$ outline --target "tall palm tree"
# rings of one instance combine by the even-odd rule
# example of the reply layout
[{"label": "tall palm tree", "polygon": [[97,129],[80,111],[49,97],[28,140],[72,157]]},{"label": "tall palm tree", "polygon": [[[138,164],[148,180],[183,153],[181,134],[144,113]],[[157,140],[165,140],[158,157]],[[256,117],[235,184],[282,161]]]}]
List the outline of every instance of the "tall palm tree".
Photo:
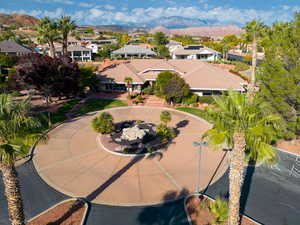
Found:
[{"label": "tall palm tree", "polygon": [[265,27],[263,23],[254,19],[246,24],[245,31],[246,29],[246,35],[247,35],[249,40],[252,40],[252,63],[251,80],[249,90],[251,94],[254,94],[255,85],[255,81],[256,77],[255,74],[257,62],[257,48],[258,40],[262,34]]},{"label": "tall palm tree", "polygon": [[12,225],[25,225],[23,207],[17,174],[14,166],[16,159],[19,157],[25,156],[30,145],[32,138],[30,130],[36,128],[40,125],[35,119],[27,115],[30,109],[30,104],[29,100],[18,102],[13,101],[12,95],[2,94],[0,96],[0,169],[2,173],[3,182],[5,186],[5,194],[7,199],[9,216]]},{"label": "tall palm tree", "polygon": [[62,36],[62,51],[64,56],[67,56],[68,54],[67,50],[68,44],[68,35],[74,31],[75,31],[76,27],[77,27],[74,20],[73,22],[71,19],[71,17],[67,16],[62,16],[58,21],[58,28]]},{"label": "tall palm tree", "polygon": [[133,79],[130,77],[125,77],[124,81],[126,84],[127,90],[129,95],[130,95],[130,91],[132,87]]},{"label": "tall palm tree", "polygon": [[206,132],[203,137],[208,139],[210,144],[214,146],[231,149],[229,156],[230,163],[229,168],[229,208],[230,212],[228,225],[238,225],[240,218],[240,205],[241,189],[243,182],[244,164],[247,159],[252,161],[263,162],[270,162],[276,158],[276,155],[270,143],[276,135],[277,129],[279,129],[281,125],[281,118],[275,115],[268,114],[263,107],[263,103],[254,102],[250,101],[249,96],[236,92],[230,91],[228,96],[220,97],[216,97],[215,99],[217,107],[214,109],[208,109],[208,113],[210,120],[214,125],[213,128]]},{"label": "tall palm tree", "polygon": [[55,21],[50,19],[49,17],[44,17],[46,18],[41,19],[37,26],[38,37],[38,41],[41,43],[48,43],[50,48],[50,55],[51,57],[55,57],[55,49],[54,42],[59,40],[60,38],[58,27],[58,25]]}]

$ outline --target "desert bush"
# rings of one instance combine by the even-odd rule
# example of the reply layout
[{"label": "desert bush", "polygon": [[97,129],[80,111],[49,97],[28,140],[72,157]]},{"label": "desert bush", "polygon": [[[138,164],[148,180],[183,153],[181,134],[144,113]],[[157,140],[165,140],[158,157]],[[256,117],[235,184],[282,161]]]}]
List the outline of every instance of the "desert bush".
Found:
[{"label": "desert bush", "polygon": [[156,129],[156,132],[159,137],[160,137],[161,141],[161,142],[165,143],[169,141],[176,136],[174,129],[166,126],[165,124],[159,124]]},{"label": "desert bush", "polygon": [[106,112],[104,112],[100,114],[101,115],[97,117],[92,120],[92,126],[95,131],[102,134],[108,134],[114,131],[115,127],[113,122],[113,118],[112,115]]},{"label": "desert bush", "polygon": [[222,224],[226,222],[228,218],[229,214],[229,209],[228,204],[227,202],[220,199],[218,199],[213,202],[210,202],[209,204],[209,208],[210,212],[214,215],[214,223],[217,224]]},{"label": "desert bush", "polygon": [[170,112],[166,111],[162,111],[160,115],[160,121],[166,125],[170,122],[171,122],[172,117],[171,116]]}]

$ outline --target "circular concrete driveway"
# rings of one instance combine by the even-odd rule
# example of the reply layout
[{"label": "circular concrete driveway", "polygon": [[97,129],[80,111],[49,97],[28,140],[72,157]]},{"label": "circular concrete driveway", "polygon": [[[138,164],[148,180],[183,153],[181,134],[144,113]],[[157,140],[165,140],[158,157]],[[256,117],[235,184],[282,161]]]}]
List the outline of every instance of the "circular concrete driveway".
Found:
[{"label": "circular concrete driveway", "polygon": [[[196,148],[192,146],[193,141],[198,141],[200,136],[211,126],[205,121],[183,112],[168,109],[172,115],[170,126],[176,127],[179,123],[186,125],[178,129],[180,133],[166,151],[154,157],[135,157],[115,155],[104,150],[97,142],[97,134],[90,126],[91,121],[99,112],[88,115],[63,124],[50,132],[48,143],[36,146],[33,161],[38,173],[50,186],[63,193],[75,197],[83,197],[95,203],[115,205],[146,205],[159,203],[165,201],[178,199],[188,192],[194,192],[196,183],[197,155]],[[143,120],[147,122],[159,123],[160,113],[165,108],[149,107],[126,107],[107,110],[112,114],[116,122],[127,120]],[[223,156],[224,152],[210,150],[205,148],[202,155],[201,188],[205,187],[209,182]],[[223,163],[215,177],[214,181],[221,177],[227,168],[227,163]]]}]

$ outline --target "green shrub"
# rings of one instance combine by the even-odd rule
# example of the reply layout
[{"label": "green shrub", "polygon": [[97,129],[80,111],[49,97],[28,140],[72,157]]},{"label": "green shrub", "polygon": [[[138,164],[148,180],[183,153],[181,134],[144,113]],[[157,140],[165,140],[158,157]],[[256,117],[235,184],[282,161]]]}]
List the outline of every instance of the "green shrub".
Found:
[{"label": "green shrub", "polygon": [[244,71],[249,69],[251,67],[247,64],[242,62],[236,62],[235,65],[235,70],[238,71]]},{"label": "green shrub", "polygon": [[198,95],[194,93],[190,93],[187,97],[183,98],[183,104],[188,105],[190,105],[198,102],[199,95],[198,97]]},{"label": "green shrub", "polygon": [[200,96],[199,99],[199,103],[203,103],[201,104],[205,103],[210,104],[214,104],[215,102],[213,96]]},{"label": "green shrub", "polygon": [[106,112],[104,112],[100,114],[101,115],[97,117],[92,120],[92,126],[95,131],[102,134],[108,134],[114,131],[115,127],[113,122],[113,118],[112,115]]},{"label": "green shrub", "polygon": [[176,135],[174,129],[166,126],[165,124],[159,124],[156,129],[156,134],[160,137],[161,141],[161,142],[165,143],[169,141],[175,137]]},{"label": "green shrub", "polygon": [[162,111],[160,115],[160,121],[166,125],[170,122],[171,122],[172,117],[171,116],[170,112],[166,111]]},{"label": "green shrub", "polygon": [[147,146],[146,149],[148,153],[151,153],[155,151],[152,146]]},{"label": "green shrub", "polygon": [[153,86],[149,86],[143,89],[143,93],[149,95],[153,95],[154,93],[154,87]]},{"label": "green shrub", "polygon": [[140,95],[138,95],[133,101],[134,105],[135,104],[143,103],[144,102],[144,98]]},{"label": "green shrub", "polygon": [[213,202],[210,202],[209,204],[209,208],[210,212],[214,215],[214,223],[217,224],[222,224],[226,222],[228,218],[229,214],[229,209],[228,204],[227,202],[220,199],[218,199]]}]

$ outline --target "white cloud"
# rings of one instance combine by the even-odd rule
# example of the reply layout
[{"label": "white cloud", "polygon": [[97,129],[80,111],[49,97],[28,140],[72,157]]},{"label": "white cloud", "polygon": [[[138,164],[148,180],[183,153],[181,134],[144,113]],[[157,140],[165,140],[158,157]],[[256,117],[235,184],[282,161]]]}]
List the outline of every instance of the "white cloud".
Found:
[{"label": "white cloud", "polygon": [[[226,7],[212,7],[205,9],[202,7],[175,7],[175,6],[163,8],[156,8],[152,7],[146,8],[135,8],[130,10],[127,8],[123,8],[117,9],[111,5],[94,6],[91,4],[81,2],[82,9],[76,11],[70,14],[65,13],[61,7],[53,11],[41,10],[34,10],[30,11],[22,10],[10,10],[0,9],[0,13],[18,13],[27,14],[38,17],[48,16],[52,18],[58,17],[64,14],[70,16],[80,24],[107,24],[144,23],[163,17],[180,16],[193,19],[200,19],[214,21],[217,25],[230,24],[236,24],[243,25],[248,21],[254,19],[259,19],[268,24],[270,24],[276,20],[281,20],[286,21],[292,19],[294,11],[299,11],[300,7],[278,7],[267,10],[241,9]],[[70,0],[51,0],[53,2],[55,1],[66,2]]]},{"label": "white cloud", "polygon": [[291,7],[287,5],[283,5],[278,8],[280,8],[284,10],[289,10]]},{"label": "white cloud", "polygon": [[83,2],[78,4],[80,5],[79,6],[87,8],[91,8],[94,7],[94,4],[91,4]]},{"label": "white cloud", "polygon": [[70,0],[33,0],[40,3],[59,3],[63,4],[72,5],[74,4],[74,2]]}]

